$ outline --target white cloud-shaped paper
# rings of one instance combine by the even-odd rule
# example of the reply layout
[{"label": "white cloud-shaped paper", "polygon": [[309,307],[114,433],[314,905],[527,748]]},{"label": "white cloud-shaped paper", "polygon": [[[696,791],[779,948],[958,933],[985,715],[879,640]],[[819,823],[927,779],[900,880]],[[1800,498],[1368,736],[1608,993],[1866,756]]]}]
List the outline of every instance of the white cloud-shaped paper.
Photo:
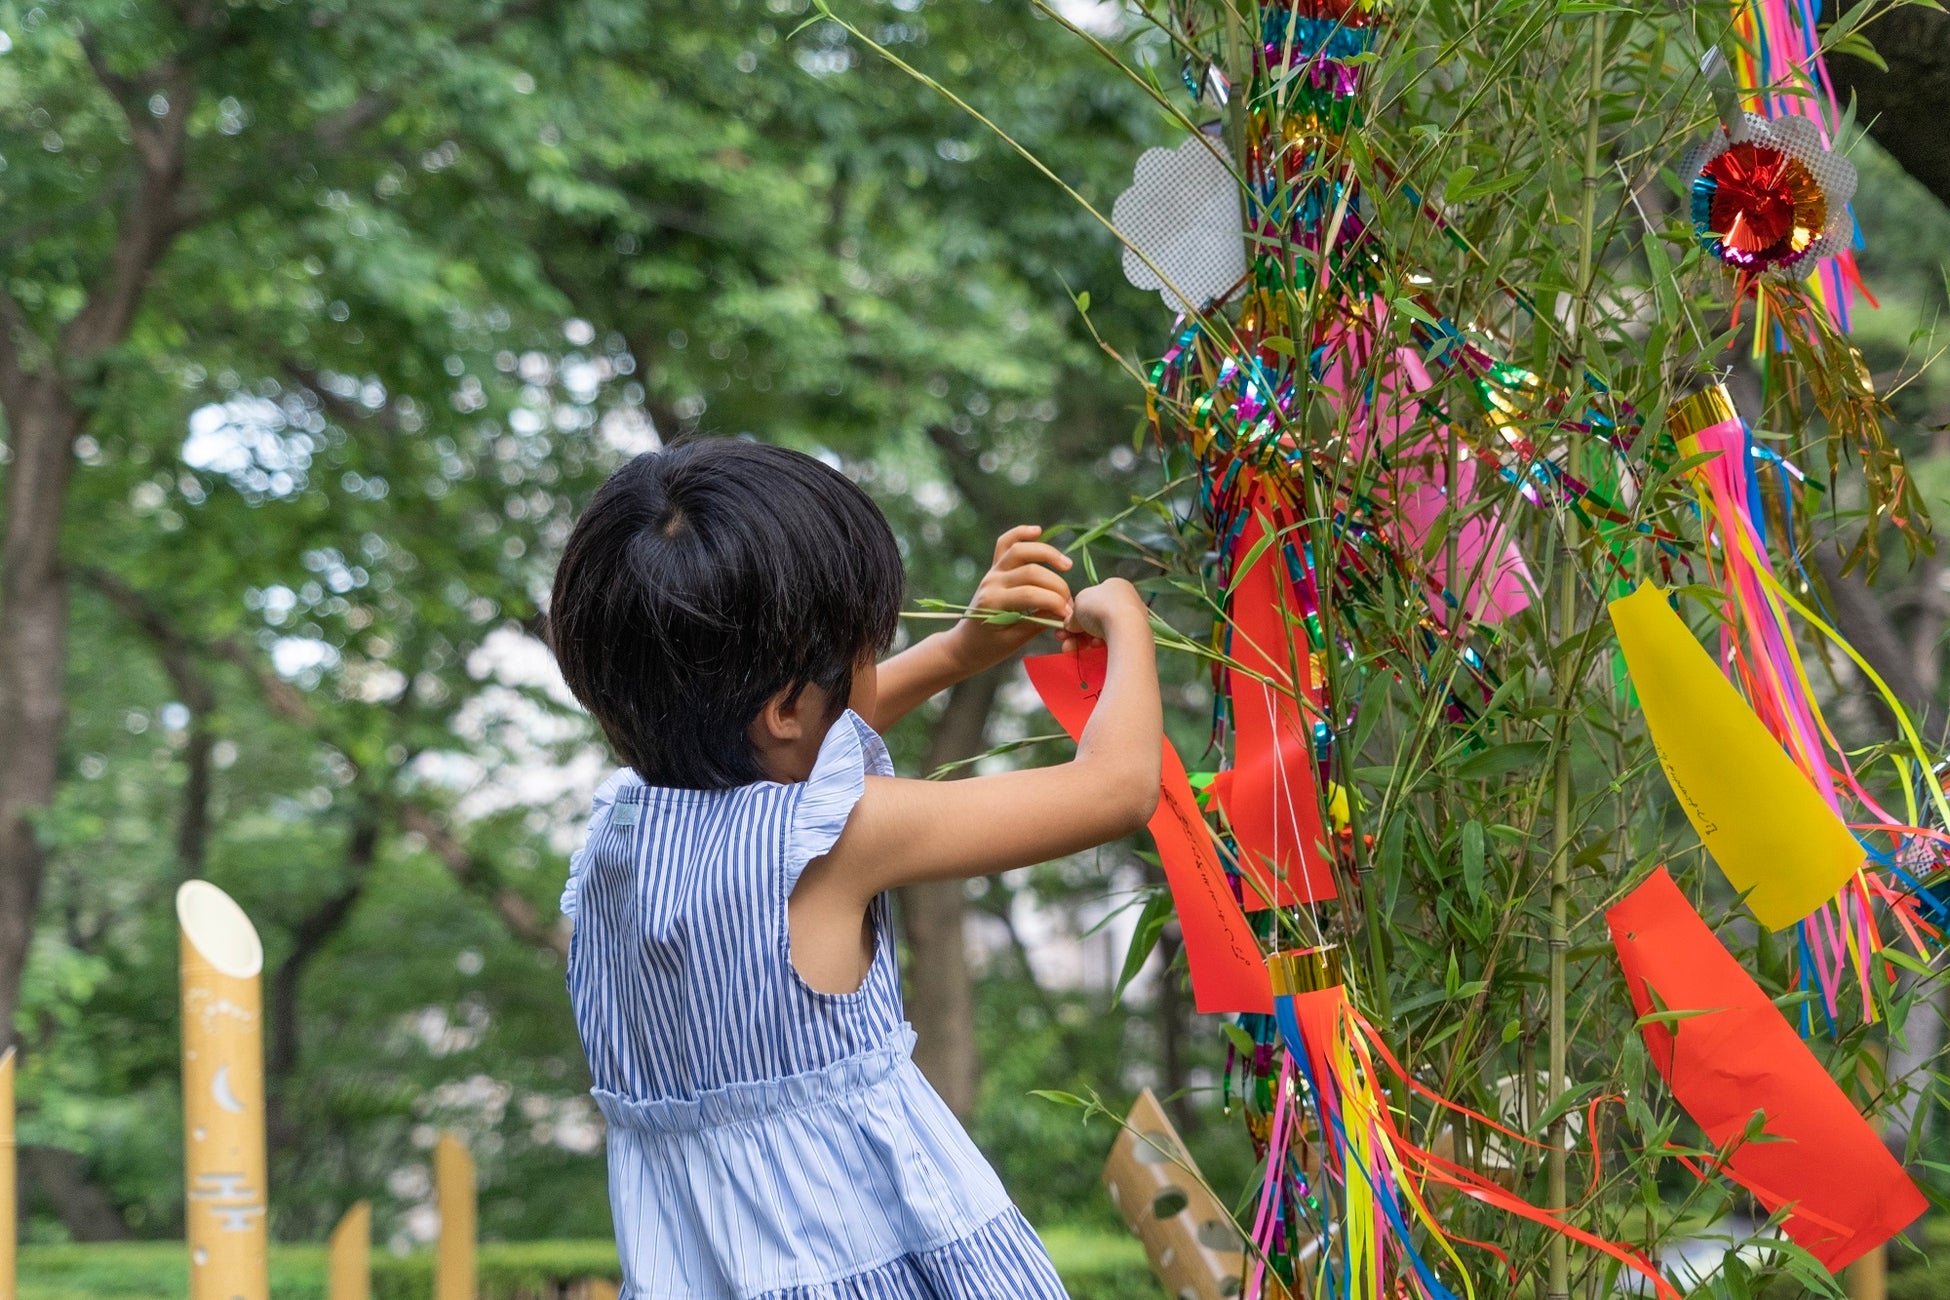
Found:
[{"label": "white cloud-shaped paper", "polygon": [[1140,289],[1156,289],[1167,307],[1175,311],[1198,309],[1232,289],[1246,273],[1239,185],[1224,160],[1222,143],[1193,136],[1175,149],[1152,148],[1137,160],[1133,185],[1119,196],[1112,208],[1112,222],[1141,256],[1127,245],[1123,255],[1123,268],[1129,282]]}]

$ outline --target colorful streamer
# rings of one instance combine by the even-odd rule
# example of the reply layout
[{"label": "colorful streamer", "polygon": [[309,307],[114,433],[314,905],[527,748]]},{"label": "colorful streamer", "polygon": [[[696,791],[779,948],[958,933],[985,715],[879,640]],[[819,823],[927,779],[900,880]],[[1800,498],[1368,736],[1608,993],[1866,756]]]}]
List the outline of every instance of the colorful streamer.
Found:
[{"label": "colorful streamer", "polygon": [[1338,895],[1322,814],[1316,762],[1316,737],[1325,738],[1326,726],[1320,714],[1323,682],[1307,646],[1308,634],[1286,573],[1278,521],[1264,514],[1265,497],[1252,495],[1239,542],[1247,558],[1245,571],[1234,578],[1228,603],[1228,652],[1235,665],[1226,670],[1234,741],[1234,763],[1213,781],[1212,793],[1223,808],[1238,848],[1248,910],[1331,900]]},{"label": "colorful streamer", "polygon": [[1336,947],[1280,952],[1269,959],[1277,1023],[1288,1050],[1271,1150],[1281,1152],[1280,1129],[1295,1122],[1290,1111],[1304,1103],[1322,1143],[1318,1184],[1310,1185],[1291,1168],[1270,1156],[1252,1234],[1258,1257],[1246,1294],[1260,1295],[1266,1260],[1280,1254],[1283,1208],[1298,1203],[1319,1214],[1328,1247],[1317,1254],[1315,1291],[1352,1300],[1389,1300],[1406,1295],[1426,1300],[1456,1300],[1454,1292],[1415,1241],[1419,1235],[1454,1272],[1467,1297],[1476,1293],[1455,1244],[1485,1249],[1507,1264],[1503,1251],[1487,1243],[1450,1240],[1435,1219],[1427,1194],[1431,1186],[1458,1192],[1605,1254],[1646,1277],[1661,1300],[1678,1300],[1678,1293],[1644,1255],[1566,1223],[1563,1209],[1541,1209],[1474,1171],[1410,1142],[1381,1090],[1383,1065],[1414,1092],[1454,1115],[1537,1149],[1542,1145],[1436,1094],[1413,1080],[1346,996]]},{"label": "colorful streamer", "polygon": [[[1258,944],[1230,888],[1211,833],[1200,811],[1180,757],[1168,739],[1163,744],[1162,791],[1159,805],[1148,826],[1159,853],[1182,933],[1198,1013],[1271,1013],[1273,998]],[[1107,652],[1098,645],[1069,653],[1031,657],[1024,662],[1029,678],[1049,712],[1073,739],[1080,739],[1105,681]]]}]

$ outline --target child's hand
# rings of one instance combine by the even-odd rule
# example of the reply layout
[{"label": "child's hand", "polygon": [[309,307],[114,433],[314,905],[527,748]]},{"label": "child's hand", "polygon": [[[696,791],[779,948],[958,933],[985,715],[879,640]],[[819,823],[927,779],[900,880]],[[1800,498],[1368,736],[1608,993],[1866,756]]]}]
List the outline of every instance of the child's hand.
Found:
[{"label": "child's hand", "polygon": [[1041,631],[1043,626],[1027,619],[999,625],[974,616],[975,611],[1017,613],[1061,622],[1072,617],[1072,601],[1068,586],[1056,570],[1067,570],[1075,563],[1055,547],[1037,540],[1043,531],[1036,525],[1019,525],[1002,534],[996,542],[993,563],[979,585],[969,605],[970,614],[953,628],[957,654],[971,674],[1004,660]]},{"label": "child's hand", "polygon": [[1073,603],[1073,611],[1061,636],[1066,650],[1075,649],[1085,638],[1106,641],[1122,626],[1149,629],[1149,611],[1141,595],[1131,583],[1121,578],[1113,578],[1079,592]]}]

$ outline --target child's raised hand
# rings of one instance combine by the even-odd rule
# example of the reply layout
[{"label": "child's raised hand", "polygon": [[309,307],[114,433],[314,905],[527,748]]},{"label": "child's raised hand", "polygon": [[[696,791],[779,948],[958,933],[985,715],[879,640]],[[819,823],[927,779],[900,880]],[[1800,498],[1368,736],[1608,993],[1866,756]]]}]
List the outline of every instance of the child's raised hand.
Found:
[{"label": "child's raised hand", "polygon": [[1044,625],[1024,619],[1005,623],[987,622],[976,613],[1014,613],[1063,622],[1072,617],[1072,598],[1067,584],[1057,571],[1070,569],[1074,562],[1052,545],[1039,541],[1042,530],[1038,525],[1018,525],[997,538],[992,565],[981,581],[969,605],[970,615],[954,626],[957,654],[973,673],[1007,658],[1041,631]]},{"label": "child's raised hand", "polygon": [[1073,650],[1085,639],[1108,641],[1122,625],[1149,629],[1149,612],[1142,596],[1130,582],[1121,578],[1112,578],[1084,590],[1075,597],[1069,623],[1060,635],[1066,650]]}]

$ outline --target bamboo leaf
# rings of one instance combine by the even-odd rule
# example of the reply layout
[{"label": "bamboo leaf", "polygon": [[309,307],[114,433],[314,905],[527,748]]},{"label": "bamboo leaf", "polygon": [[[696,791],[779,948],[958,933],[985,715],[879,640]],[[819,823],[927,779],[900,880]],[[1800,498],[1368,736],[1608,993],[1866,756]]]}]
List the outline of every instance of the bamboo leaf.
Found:
[{"label": "bamboo leaf", "polygon": [[1521,741],[1492,746],[1457,763],[1453,769],[1455,777],[1465,780],[1490,779],[1523,769],[1533,768],[1542,761],[1548,749],[1548,743],[1540,741]]},{"label": "bamboo leaf", "polygon": [[1471,819],[1463,826],[1461,838],[1462,871],[1466,894],[1473,901],[1480,901],[1483,896],[1483,883],[1485,863],[1484,829],[1480,822]]},{"label": "bamboo leaf", "polygon": [[1174,916],[1173,901],[1168,890],[1160,888],[1152,891],[1141,912],[1112,995],[1113,1003],[1120,1002],[1126,989],[1141,970],[1155,948],[1164,927]]}]

